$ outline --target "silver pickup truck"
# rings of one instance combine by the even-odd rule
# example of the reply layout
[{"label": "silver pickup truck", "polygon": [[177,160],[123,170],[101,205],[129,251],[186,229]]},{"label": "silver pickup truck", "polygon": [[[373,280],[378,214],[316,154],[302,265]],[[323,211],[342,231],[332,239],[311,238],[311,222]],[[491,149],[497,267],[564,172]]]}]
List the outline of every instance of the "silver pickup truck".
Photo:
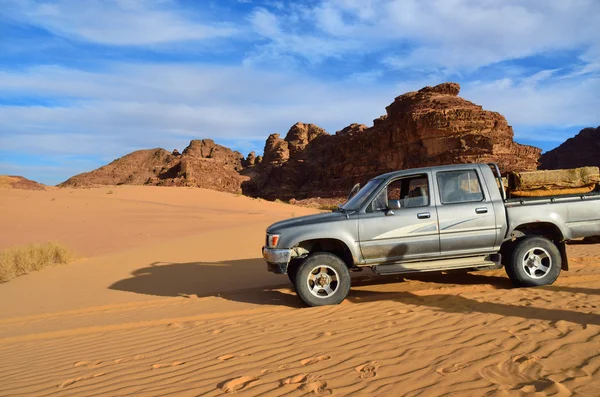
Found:
[{"label": "silver pickup truck", "polygon": [[507,199],[500,172],[495,164],[462,164],[397,171],[379,176],[371,180],[336,211],[286,220],[273,224],[267,229],[266,244],[262,251],[270,272],[287,273],[302,301],[309,306],[338,304],[347,296],[351,283],[350,271],[368,267],[379,275],[460,269],[493,269],[503,267],[515,286],[537,286],[554,283],[562,269],[568,270],[565,241],[600,234],[600,191],[579,195],[518,199]]}]

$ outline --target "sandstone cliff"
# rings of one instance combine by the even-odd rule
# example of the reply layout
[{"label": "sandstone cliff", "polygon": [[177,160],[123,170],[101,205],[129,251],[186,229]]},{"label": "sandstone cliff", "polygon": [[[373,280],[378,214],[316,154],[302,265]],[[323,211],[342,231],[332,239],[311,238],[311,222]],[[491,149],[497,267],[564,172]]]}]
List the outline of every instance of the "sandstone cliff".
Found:
[{"label": "sandstone cliff", "polygon": [[595,128],[586,128],[582,130],[574,137],[569,139],[556,148],[543,154],[540,159],[540,169],[554,169],[575,168],[587,166],[596,166],[600,167],[600,127]]},{"label": "sandstone cliff", "polygon": [[143,184],[177,186],[195,186],[271,199],[300,200],[315,198],[343,198],[356,182],[362,183],[379,174],[401,169],[453,163],[476,162],[498,162],[503,172],[535,170],[541,149],[514,143],[512,129],[503,116],[459,97],[460,86],[455,83],[445,83],[399,96],[386,109],[386,114],[374,120],[372,128],[359,124],[352,124],[331,135],[316,125],[301,123],[294,124],[284,138],[277,134],[271,134],[266,141],[262,158],[251,152],[245,160],[241,154],[216,144],[211,140],[194,140],[181,154],[177,151],[169,152],[163,149],[141,150],[128,155],[94,171],[75,176],[60,186],[83,186],[113,184]]},{"label": "sandstone cliff", "polygon": [[98,185],[118,185],[122,184],[139,185],[181,186],[191,186],[235,193],[241,193],[241,184],[246,178],[240,175],[243,157],[239,152],[235,152],[208,139],[202,140],[192,140],[189,145],[181,154],[176,150],[171,153],[163,149],[139,150],[114,161],[107,165],[93,171],[77,175],[60,184],[61,187],[82,187]]},{"label": "sandstone cliff", "polygon": [[313,125],[299,123],[293,126],[283,140],[277,133],[269,136],[265,145],[263,162],[257,168],[252,180],[244,183],[243,188],[245,194],[274,199],[302,199],[310,197],[343,197],[355,182],[364,182],[375,175],[395,170],[434,165],[470,162],[498,162],[503,172],[518,170],[535,170],[541,149],[514,143],[512,129],[501,114],[489,111],[458,96],[460,86],[455,83],[445,83],[434,87],[428,87],[399,96],[386,109],[386,115],[374,120],[374,126],[369,128],[359,124],[353,124],[332,135]]}]

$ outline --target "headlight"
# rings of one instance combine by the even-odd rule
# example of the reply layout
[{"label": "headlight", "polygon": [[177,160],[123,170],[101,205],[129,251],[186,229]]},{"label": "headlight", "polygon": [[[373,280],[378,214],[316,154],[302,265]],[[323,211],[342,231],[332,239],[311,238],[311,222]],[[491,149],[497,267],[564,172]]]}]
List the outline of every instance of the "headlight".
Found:
[{"label": "headlight", "polygon": [[279,240],[280,236],[279,234],[267,234],[267,239],[266,243],[268,248],[274,248],[276,247]]}]

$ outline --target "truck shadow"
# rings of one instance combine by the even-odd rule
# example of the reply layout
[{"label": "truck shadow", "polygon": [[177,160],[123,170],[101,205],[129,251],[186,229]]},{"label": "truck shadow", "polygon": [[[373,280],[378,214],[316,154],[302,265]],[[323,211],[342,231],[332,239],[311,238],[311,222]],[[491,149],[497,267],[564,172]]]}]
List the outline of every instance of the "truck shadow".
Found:
[{"label": "truck shadow", "polygon": [[366,292],[358,290],[353,292],[349,297],[350,301],[366,302],[370,301],[391,300],[414,305],[425,306],[441,310],[448,313],[471,313],[475,312],[499,315],[505,317],[519,317],[527,319],[534,319],[546,321],[553,323],[560,321],[565,321],[583,325],[600,325],[600,316],[594,313],[585,313],[560,309],[550,309],[491,302],[481,302],[458,295],[453,295],[445,294],[441,295],[419,296],[407,292],[389,293],[378,293]]},{"label": "truck shadow", "polygon": [[268,303],[269,299],[265,297],[261,302],[258,294],[267,288],[285,288],[289,285],[288,276],[268,273],[263,259],[245,259],[220,262],[190,262],[184,263],[154,262],[143,268],[138,269],[131,273],[131,277],[117,281],[108,287],[109,289],[157,296],[170,296],[174,297],[195,295],[199,297],[235,295],[240,298],[247,294],[253,298],[251,303]]},{"label": "truck shadow", "polygon": [[[245,259],[222,262],[199,262],[177,263],[156,262],[133,272],[131,277],[113,283],[108,289],[158,296],[186,296],[195,295],[199,297],[218,296],[227,300],[260,305],[280,305],[297,308],[304,307],[296,296],[286,275],[277,275],[266,272],[264,260],[260,259]],[[510,305],[501,303],[481,302],[458,295],[434,292],[424,297],[410,292],[415,290],[416,282],[425,284],[416,288],[439,290],[440,286],[475,285],[486,285],[496,289],[508,289],[512,287],[508,278],[495,275],[471,273],[459,271],[441,273],[437,272],[407,275],[377,276],[364,272],[353,274],[353,288],[346,299],[353,303],[360,303],[389,300],[435,308],[451,313],[466,313],[477,312],[544,320],[554,322],[561,320],[582,324],[600,325],[600,316],[572,311]],[[574,293],[599,294],[598,290],[556,286],[540,287],[552,291],[562,291]],[[377,286],[383,286],[387,284],[399,284],[390,291],[377,291]],[[361,287],[374,286],[373,291]]]},{"label": "truck shadow", "polygon": [[[155,262],[134,271],[130,277],[118,281],[109,286],[109,289],[148,295],[177,297],[195,295],[199,297],[218,296],[232,300],[256,304],[273,304],[300,307],[299,299],[295,295],[293,288],[286,275],[278,275],[267,272],[264,260],[259,258],[216,262],[189,262],[185,263]],[[408,275],[377,276],[369,270],[352,273],[353,286],[372,286],[390,284],[400,284],[415,281],[444,285],[453,284],[460,285],[491,284],[496,288],[510,288],[510,284],[505,277],[486,276],[455,271],[444,274],[439,272]]]}]

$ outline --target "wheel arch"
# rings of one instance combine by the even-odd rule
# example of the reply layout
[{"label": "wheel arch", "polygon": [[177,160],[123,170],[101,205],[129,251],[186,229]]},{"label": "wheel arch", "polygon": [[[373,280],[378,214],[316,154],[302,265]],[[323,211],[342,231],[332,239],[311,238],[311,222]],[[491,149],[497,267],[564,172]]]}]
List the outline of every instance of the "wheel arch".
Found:
[{"label": "wheel arch", "polygon": [[526,237],[539,236],[544,237],[553,242],[558,249],[561,255],[561,270],[569,270],[568,258],[565,241],[566,237],[562,230],[556,224],[549,222],[532,222],[522,224],[514,228],[514,229],[510,234],[510,238],[503,243],[501,250],[503,256],[512,251],[516,241]]},{"label": "wheel arch", "polygon": [[317,238],[315,239],[303,240],[296,245],[295,248],[300,253],[327,252],[337,256],[344,261],[348,268],[350,268],[354,266],[356,258],[347,244],[341,240],[333,238]]}]

